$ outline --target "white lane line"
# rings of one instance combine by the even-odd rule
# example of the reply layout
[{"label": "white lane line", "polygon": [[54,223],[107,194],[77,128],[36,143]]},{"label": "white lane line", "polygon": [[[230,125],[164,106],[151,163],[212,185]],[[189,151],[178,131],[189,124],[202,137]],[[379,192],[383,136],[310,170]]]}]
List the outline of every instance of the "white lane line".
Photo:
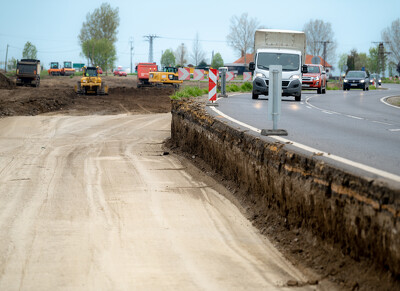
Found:
[{"label": "white lane line", "polygon": [[389,123],[378,121],[373,121],[371,122],[385,125],[391,126],[394,125]]},{"label": "white lane line", "polygon": [[312,109],[312,107],[307,105],[306,107],[310,109]]},{"label": "white lane line", "polygon": [[360,117],[349,115],[344,115],[350,118],[361,120],[363,120],[365,119]]},{"label": "white lane line", "polygon": [[[288,139],[277,136],[270,136],[274,139],[280,141],[284,143],[289,143],[296,147],[314,154],[317,153],[321,156],[337,161],[342,163],[371,173],[400,183],[400,176],[381,170],[372,167],[356,162],[334,155],[325,152],[302,144],[292,141]],[[210,108],[216,112],[216,113],[233,122],[251,130],[258,133],[261,133],[261,129],[248,125],[229,116],[214,107]]]},{"label": "white lane line", "polygon": [[400,129],[388,129],[389,131],[394,132],[400,132]]},{"label": "white lane line", "polygon": [[400,107],[398,106],[393,105],[387,102],[386,99],[390,98],[391,97],[397,97],[395,96],[385,96],[387,97],[383,97],[379,100],[383,103],[384,103],[384,104],[397,109],[400,109]]}]

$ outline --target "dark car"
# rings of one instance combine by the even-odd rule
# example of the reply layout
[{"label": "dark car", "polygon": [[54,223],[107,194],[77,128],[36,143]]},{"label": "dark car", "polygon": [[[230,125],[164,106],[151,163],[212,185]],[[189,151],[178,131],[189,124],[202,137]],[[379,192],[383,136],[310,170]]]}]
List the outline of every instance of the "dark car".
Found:
[{"label": "dark car", "polygon": [[363,89],[363,91],[369,90],[369,78],[368,74],[364,71],[349,71],[346,76],[343,82],[343,90],[349,90],[352,88],[358,88]]},{"label": "dark car", "polygon": [[371,74],[370,77],[370,85],[375,85],[376,87],[381,86],[381,78],[379,74]]}]

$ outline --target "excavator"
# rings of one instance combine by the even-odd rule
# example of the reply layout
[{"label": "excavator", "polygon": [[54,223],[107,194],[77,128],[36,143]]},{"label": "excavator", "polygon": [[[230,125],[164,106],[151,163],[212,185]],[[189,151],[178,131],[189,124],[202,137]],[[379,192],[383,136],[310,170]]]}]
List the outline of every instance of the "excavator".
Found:
[{"label": "excavator", "polygon": [[88,94],[101,95],[108,95],[108,86],[103,82],[102,81],[101,77],[99,77],[99,67],[88,67],[84,66],[82,69],[83,75],[80,81],[79,80],[75,86],[75,91],[77,94],[90,95]]},{"label": "excavator", "polygon": [[154,86],[159,87],[167,85],[171,85],[176,88],[179,88],[179,85],[183,83],[183,81],[179,80],[178,73],[178,69],[174,67],[164,67],[162,71],[150,71],[149,76],[149,83]]}]

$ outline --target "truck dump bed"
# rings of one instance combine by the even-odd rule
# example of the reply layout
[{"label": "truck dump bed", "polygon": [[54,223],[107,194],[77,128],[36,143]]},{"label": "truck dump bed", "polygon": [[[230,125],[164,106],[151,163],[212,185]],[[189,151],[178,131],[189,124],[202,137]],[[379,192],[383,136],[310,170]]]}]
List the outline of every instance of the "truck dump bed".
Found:
[{"label": "truck dump bed", "polygon": [[255,51],[262,48],[268,49],[272,48],[287,49],[297,50],[302,52],[302,65],[305,61],[306,43],[306,37],[304,32],[297,31],[283,30],[260,29],[255,32],[254,46],[255,44]]}]

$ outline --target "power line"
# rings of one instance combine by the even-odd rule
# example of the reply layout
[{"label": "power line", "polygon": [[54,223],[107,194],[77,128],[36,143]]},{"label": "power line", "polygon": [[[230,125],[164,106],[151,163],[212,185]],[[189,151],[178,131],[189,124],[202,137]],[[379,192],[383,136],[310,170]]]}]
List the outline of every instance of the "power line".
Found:
[{"label": "power line", "polygon": [[153,61],[153,40],[156,38],[160,38],[159,36],[155,35],[145,35],[147,36],[142,36],[147,39],[148,42],[149,40],[149,60],[148,58],[149,63],[152,63]]}]

